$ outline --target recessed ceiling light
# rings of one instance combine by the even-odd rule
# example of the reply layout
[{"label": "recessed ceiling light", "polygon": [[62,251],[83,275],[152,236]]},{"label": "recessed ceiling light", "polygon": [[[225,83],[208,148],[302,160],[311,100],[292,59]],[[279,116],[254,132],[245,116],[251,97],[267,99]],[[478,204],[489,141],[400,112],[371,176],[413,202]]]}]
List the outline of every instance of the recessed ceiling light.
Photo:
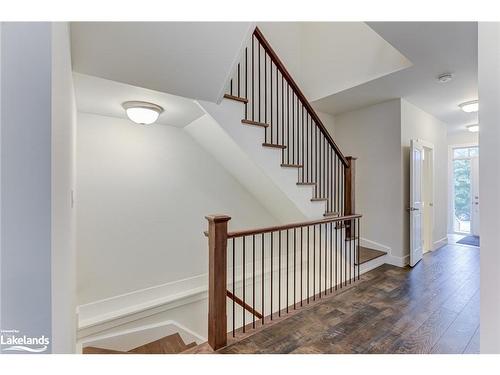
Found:
[{"label": "recessed ceiling light", "polygon": [[439,75],[438,78],[437,78],[439,82],[444,83],[448,82],[452,80],[453,76],[451,73],[446,73]]},{"label": "recessed ceiling light", "polygon": [[467,130],[471,132],[478,132],[479,130],[479,124],[474,124],[466,126]]},{"label": "recessed ceiling light", "polygon": [[466,102],[459,105],[460,108],[465,112],[469,113],[474,112],[478,112],[479,105],[478,104],[478,100],[474,100],[472,101]]},{"label": "recessed ceiling light", "polygon": [[140,124],[146,125],[153,124],[157,120],[159,116],[163,111],[162,107],[152,103],[140,101],[127,101],[122,104],[123,108],[124,108],[129,119],[135,123]]}]

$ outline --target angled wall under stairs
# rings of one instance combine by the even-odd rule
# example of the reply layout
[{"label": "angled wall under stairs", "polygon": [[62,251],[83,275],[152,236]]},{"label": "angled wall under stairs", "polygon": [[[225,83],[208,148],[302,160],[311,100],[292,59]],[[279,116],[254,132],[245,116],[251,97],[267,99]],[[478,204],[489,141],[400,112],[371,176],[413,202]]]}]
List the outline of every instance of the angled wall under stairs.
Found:
[{"label": "angled wall under stairs", "polygon": [[185,129],[254,195],[265,204],[268,209],[277,217],[285,222],[307,219],[319,219],[326,213],[326,202],[322,200],[314,200],[314,186],[298,184],[298,178],[299,168],[291,166],[282,166],[281,148],[264,146],[264,126],[252,125],[242,122],[244,118],[244,103],[229,99],[225,99],[219,104],[199,101],[202,109],[206,112],[208,117],[195,121]]}]

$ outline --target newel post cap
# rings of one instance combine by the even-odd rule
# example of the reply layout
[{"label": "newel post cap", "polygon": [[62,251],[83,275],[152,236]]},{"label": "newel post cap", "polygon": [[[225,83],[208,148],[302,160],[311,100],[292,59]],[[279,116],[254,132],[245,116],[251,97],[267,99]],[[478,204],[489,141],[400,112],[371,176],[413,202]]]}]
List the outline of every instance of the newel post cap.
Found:
[{"label": "newel post cap", "polygon": [[217,223],[229,221],[231,218],[230,216],[222,214],[211,214],[204,217],[210,222]]}]

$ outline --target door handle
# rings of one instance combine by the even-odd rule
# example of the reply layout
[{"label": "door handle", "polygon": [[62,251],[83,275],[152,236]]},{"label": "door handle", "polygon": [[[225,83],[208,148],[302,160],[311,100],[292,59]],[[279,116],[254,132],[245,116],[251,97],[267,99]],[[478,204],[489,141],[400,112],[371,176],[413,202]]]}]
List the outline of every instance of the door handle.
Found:
[{"label": "door handle", "polygon": [[407,210],[408,211],[412,212],[413,211],[417,211],[420,209],[418,208],[412,207],[408,207]]}]

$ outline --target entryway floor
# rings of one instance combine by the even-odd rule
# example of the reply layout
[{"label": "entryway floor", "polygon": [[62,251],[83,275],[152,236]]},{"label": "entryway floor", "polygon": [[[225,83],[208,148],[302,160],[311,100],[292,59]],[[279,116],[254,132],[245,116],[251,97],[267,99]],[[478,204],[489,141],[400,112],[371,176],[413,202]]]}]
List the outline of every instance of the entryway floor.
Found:
[{"label": "entryway floor", "polygon": [[426,253],[421,261],[413,268],[400,268],[388,265],[384,265],[363,275],[359,284],[334,298],[329,299],[276,324],[219,351],[221,353],[479,353],[479,248],[449,244],[435,251]]}]

